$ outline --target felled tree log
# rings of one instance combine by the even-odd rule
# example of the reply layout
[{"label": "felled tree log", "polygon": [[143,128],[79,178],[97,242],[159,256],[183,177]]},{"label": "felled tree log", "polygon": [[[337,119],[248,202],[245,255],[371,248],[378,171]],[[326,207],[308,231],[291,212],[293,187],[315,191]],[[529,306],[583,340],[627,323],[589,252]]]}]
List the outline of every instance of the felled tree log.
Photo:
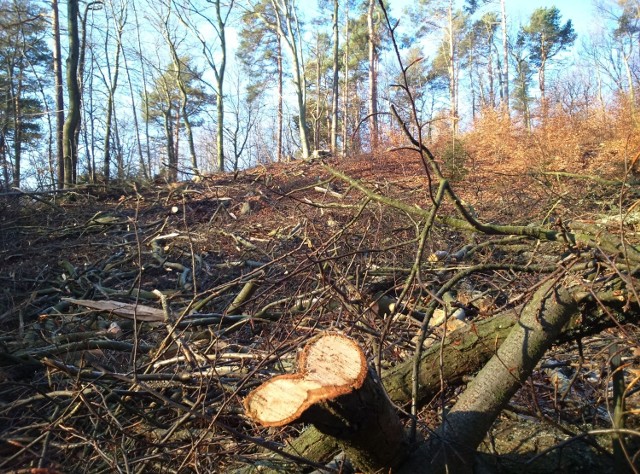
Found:
[{"label": "felled tree log", "polygon": [[429,459],[428,472],[438,473],[451,472],[472,472],[475,458],[475,452],[493,423],[512,397],[522,386],[544,354],[558,338],[564,326],[568,324],[573,316],[579,314],[578,305],[572,294],[555,281],[550,281],[538,289],[529,303],[524,307],[520,318],[496,353],[476,376],[459,398],[436,433],[425,443],[421,444],[418,450],[422,456],[411,456],[399,472],[408,474],[426,468],[421,459]]},{"label": "felled tree log", "polygon": [[[609,289],[589,298],[578,289],[570,295],[566,289],[555,288],[549,283],[538,289],[533,299],[521,307],[506,311],[486,320],[473,324],[471,328],[454,332],[442,344],[436,344],[423,351],[420,362],[418,400],[426,400],[435,395],[441,388],[441,379],[453,385],[463,383],[463,376],[475,373],[492,357],[507,338],[513,333],[511,345],[521,349],[516,352],[510,349],[510,355],[526,357],[523,351],[523,333],[528,344],[534,344],[531,335],[544,339],[544,346],[539,346],[534,356],[527,356],[525,371],[520,371],[517,363],[512,360],[509,364],[511,370],[518,370],[517,384],[522,380],[549,345],[600,332],[603,328],[638,321],[638,308],[634,304],[632,312],[624,307],[626,299],[619,289],[624,282],[611,282]],[[290,441],[287,451],[316,462],[327,460],[340,449],[335,438],[325,435],[314,426],[310,426],[297,438]],[[397,404],[406,404],[411,398],[411,379],[413,360],[408,361],[382,373],[382,380],[390,399]],[[595,297],[606,304],[611,311],[605,315],[591,302]],[[487,431],[480,429],[474,435],[474,442]],[[493,362],[499,365],[506,361],[504,354]],[[295,466],[289,463],[285,469],[292,473]],[[469,400],[482,400],[474,395],[465,398]],[[576,311],[576,302],[580,303],[583,311]],[[537,325],[538,333],[527,333]],[[460,404],[457,409],[466,412],[479,410],[462,409]],[[453,440],[455,446],[467,441]],[[500,401],[500,406],[508,401],[510,396]],[[502,394],[509,394],[517,385]],[[488,374],[494,373],[494,369],[488,368]],[[616,315],[617,321],[612,320],[611,315]],[[487,392],[485,385],[481,393]],[[545,323],[544,329],[539,323]],[[571,323],[563,324],[570,319]],[[486,419],[494,418],[493,414]],[[547,325],[553,321],[552,327]]]},{"label": "felled tree log", "polygon": [[264,426],[283,426],[291,423],[304,422],[313,424],[320,432],[334,440],[358,469],[365,472],[387,471],[396,466],[406,457],[408,445],[403,426],[374,373],[368,369],[365,356],[360,348],[353,340],[337,333],[325,333],[309,341],[300,354],[297,373],[278,376],[264,383],[248,395],[244,402],[247,413],[252,419]]}]

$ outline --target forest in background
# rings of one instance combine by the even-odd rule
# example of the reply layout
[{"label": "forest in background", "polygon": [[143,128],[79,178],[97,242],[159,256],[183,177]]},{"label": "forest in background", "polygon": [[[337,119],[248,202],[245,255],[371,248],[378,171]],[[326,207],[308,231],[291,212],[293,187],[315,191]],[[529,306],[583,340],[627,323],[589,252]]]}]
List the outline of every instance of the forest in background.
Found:
[{"label": "forest in background", "polygon": [[[577,38],[569,13],[552,6],[535,10],[520,25],[507,16],[508,1],[424,1],[396,11],[391,19],[406,77],[394,53],[382,10],[376,1],[322,1],[314,8],[291,1],[139,1],[49,2],[4,0],[0,5],[2,34],[0,41],[0,162],[3,190],[24,187],[43,190],[120,179],[183,179],[214,171],[229,170],[309,156],[316,150],[328,150],[336,156],[352,156],[403,145],[401,128],[389,112],[392,103],[404,121],[419,124],[423,138],[453,164],[476,154],[480,130],[487,121],[498,120],[507,135],[524,131],[534,135],[555,120],[581,127],[613,115],[634,122],[640,48],[636,47],[640,33],[637,1],[599,1],[591,37]],[[414,110],[401,84],[405,82],[414,99]]]}]

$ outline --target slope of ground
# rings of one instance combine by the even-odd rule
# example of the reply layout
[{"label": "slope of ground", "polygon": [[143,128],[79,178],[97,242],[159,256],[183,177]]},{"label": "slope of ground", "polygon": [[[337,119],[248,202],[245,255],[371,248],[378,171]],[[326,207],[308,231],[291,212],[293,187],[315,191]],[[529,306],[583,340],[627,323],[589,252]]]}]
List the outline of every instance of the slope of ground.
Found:
[{"label": "slope of ground", "polygon": [[[415,260],[421,223],[418,217],[366,198],[347,182],[336,179],[323,162],[295,162],[206,177],[196,183],[87,187],[55,195],[27,194],[0,197],[0,328],[0,469],[47,468],[52,472],[225,472],[233,462],[251,464],[263,458],[264,440],[282,441],[295,432],[254,427],[242,414],[241,397],[267,377],[290,369],[301,344],[320,330],[341,330],[359,341],[375,366],[391,367],[412,356],[420,321],[410,317],[384,318],[376,303],[378,295],[398,296]],[[635,188],[621,184],[618,167],[602,173],[605,157],[580,170],[592,179],[541,173],[541,168],[517,169],[475,161],[455,188],[484,222],[565,226],[575,222],[590,223],[626,212],[636,199]],[[620,340],[630,374],[636,363],[634,327],[605,332],[582,347],[560,347],[513,402],[510,416],[552,422],[563,427],[565,439],[585,426],[610,428],[607,401],[609,343]],[[464,266],[503,262],[542,266],[555,264],[564,244],[489,237],[438,223],[427,241],[421,265],[421,291],[412,292],[406,304],[419,312],[434,290]],[[327,163],[379,194],[428,209],[431,204],[430,180],[416,155],[388,153],[359,159],[333,160]],[[522,301],[542,276],[536,272],[487,271],[468,276],[457,285],[455,295],[470,319],[479,320]],[[441,399],[434,399],[421,410],[425,428],[436,426]],[[459,261],[447,257],[469,245],[474,254]],[[456,387],[442,387],[449,404],[456,394]],[[446,202],[439,215],[454,215],[453,207]]]}]

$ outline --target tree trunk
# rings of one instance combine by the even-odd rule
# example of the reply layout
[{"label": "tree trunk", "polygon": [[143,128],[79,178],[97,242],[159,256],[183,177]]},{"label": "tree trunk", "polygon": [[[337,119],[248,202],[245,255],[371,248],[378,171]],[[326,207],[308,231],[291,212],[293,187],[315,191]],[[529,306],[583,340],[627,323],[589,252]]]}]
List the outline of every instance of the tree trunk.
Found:
[{"label": "tree trunk", "polygon": [[320,40],[320,35],[316,35],[316,98],[314,122],[313,135],[313,144],[314,150],[318,150],[321,148],[320,143],[321,125],[322,121],[321,112],[321,72],[321,61]]},{"label": "tree trunk", "polygon": [[216,132],[217,160],[217,164],[219,171],[225,171],[224,144],[224,94],[223,89],[226,65],[226,44],[225,23],[222,18],[220,7],[220,0],[216,0],[215,5],[217,26],[217,30],[220,41],[220,46],[221,56],[219,66],[215,71],[217,91],[216,100],[216,113],[217,117]]},{"label": "tree trunk", "polygon": [[14,138],[13,142],[14,156],[13,179],[13,186],[19,189],[20,185],[21,164],[22,140],[22,111],[21,106],[23,74],[22,66],[19,68],[16,87],[12,94]]},{"label": "tree trunk", "polygon": [[577,303],[569,292],[555,281],[551,280],[537,290],[530,302],[524,307],[519,322],[513,328],[496,353],[469,384],[434,435],[424,444],[420,446],[421,456],[412,456],[399,473],[411,473],[424,468],[424,464],[415,463],[423,458],[429,459],[435,473],[444,472],[454,468],[459,472],[472,472],[475,451],[502,410],[517,390],[521,388],[541,358],[556,340],[562,329],[579,311]]},{"label": "tree trunk", "polygon": [[505,0],[501,0],[501,13],[502,35],[503,58],[502,87],[503,85],[502,98],[503,102],[502,103],[503,107],[507,114],[510,114],[509,97],[509,57],[507,37],[507,18],[505,4]]},{"label": "tree trunk", "polygon": [[629,106],[633,117],[635,118],[635,111],[636,105],[634,84],[633,75],[630,65],[630,55],[624,54],[624,60],[623,62],[625,67],[626,77],[628,85],[628,90]]},{"label": "tree trunk", "polygon": [[349,147],[348,125],[349,109],[349,57],[350,35],[349,2],[346,2],[345,9],[346,7],[345,20],[345,45],[344,62],[345,66],[344,77],[343,100],[343,121],[342,154],[344,157],[348,153]]},{"label": "tree trunk", "polygon": [[376,42],[373,18],[374,8],[376,4],[376,0],[369,0],[367,19],[368,29],[369,84],[369,120],[371,147],[371,151],[375,151],[378,147],[379,134],[378,125],[377,85],[377,46]]},{"label": "tree trunk", "polygon": [[61,190],[64,186],[64,170],[63,137],[64,113],[64,107],[62,70],[61,47],[58,0],[52,0],[53,28],[54,41],[53,56],[53,64],[56,110],[55,114],[56,118],[56,152],[57,174],[57,187]]},{"label": "tree trunk", "polygon": [[139,172],[145,179],[149,179],[149,176],[145,162],[142,148],[142,144],[138,116],[138,105],[136,102],[130,70],[129,66],[128,66],[126,53],[123,49],[123,60],[127,76],[127,80],[129,87],[129,91],[131,98],[131,111],[133,117],[137,150],[138,150]]},{"label": "tree trunk", "polygon": [[[333,437],[359,470],[366,472],[392,471],[397,473],[434,472],[472,472],[476,449],[503,408],[531,374],[538,362],[573,316],[579,315],[578,305],[569,291],[551,280],[539,288],[522,310],[518,323],[514,325],[496,353],[463,392],[437,432],[410,452],[406,436],[384,393],[371,374],[362,381],[365,359],[361,351],[353,349],[354,343],[343,336],[327,335],[312,340],[302,353],[297,374],[280,376],[270,380],[250,394],[245,403],[249,416],[267,426],[279,426],[299,421],[311,422],[318,430]],[[435,367],[444,368],[446,363],[438,362]],[[459,351],[464,352],[466,347],[455,347]],[[439,374],[438,386],[442,378],[447,375]],[[492,352],[498,342],[494,339]]]},{"label": "tree trunk", "polygon": [[306,101],[306,81],[302,53],[299,43],[302,39],[300,37],[300,31],[294,7],[288,0],[281,3],[271,0],[272,7],[276,16],[276,22],[275,26],[266,21],[266,24],[275,29],[280,37],[284,40],[284,45],[289,52],[291,59],[291,64],[293,80],[296,95],[298,110],[298,128],[301,144],[302,158],[307,160],[310,156],[310,148],[309,133],[307,124]]},{"label": "tree trunk", "polygon": [[168,161],[165,175],[168,181],[173,182],[177,181],[177,165],[176,167],[177,160],[175,154],[175,148],[173,132],[172,120],[171,116],[172,114],[171,108],[163,113],[164,117],[164,123],[165,135],[167,142],[166,148],[167,150],[167,161]]},{"label": "tree trunk", "polygon": [[[151,152],[149,121],[145,119],[145,132],[144,134],[146,142],[146,167],[144,162],[144,158],[140,156],[141,166],[145,172],[145,177],[150,178],[152,175]],[[143,104],[145,108],[144,115],[149,117],[149,103],[147,93],[147,89],[145,65],[145,61],[141,61],[140,63],[142,83]],[[136,24],[137,54],[144,58],[141,40],[141,30],[136,7],[133,1],[131,5],[134,12]]]},{"label": "tree trunk", "polygon": [[[119,72],[119,62],[122,44],[121,45],[122,33],[122,25],[118,26],[118,34],[115,57],[115,62],[113,75],[111,78],[111,70],[107,62],[108,79],[110,79],[109,90],[107,98],[107,105],[105,127],[104,148],[103,173],[105,182],[109,182],[110,176],[111,148],[112,123],[115,104],[115,94],[117,87]],[[121,161],[118,164],[117,175],[120,180],[124,177],[124,172]],[[105,53],[107,53],[107,44],[105,39]]]},{"label": "tree trunk", "polygon": [[448,10],[447,44],[448,48],[448,68],[449,82],[450,104],[450,110],[451,128],[453,137],[457,136],[458,132],[458,108],[457,85],[456,50],[455,45],[453,17],[453,2],[450,0]]},{"label": "tree trunk", "polygon": [[[595,300],[608,301],[615,318],[593,306],[587,305],[581,313],[576,310],[577,304],[564,288],[554,288],[549,283],[540,288],[528,304],[499,314],[452,333],[442,344],[438,343],[422,351],[418,366],[416,402],[419,408],[440,392],[443,379],[450,387],[463,384],[465,377],[475,373],[493,357],[492,369],[483,370],[489,378],[501,372],[505,377],[490,382],[491,387],[502,387],[500,391],[495,391],[499,397],[488,401],[483,398],[479,413],[469,415],[478,428],[489,419],[484,412],[497,410],[495,403],[507,403],[502,399],[514,390],[520,387],[535,360],[554,342],[564,343],[574,340],[578,334],[583,337],[598,333],[607,327],[636,321],[633,311],[622,312],[623,300],[611,304],[612,298],[603,293],[595,296]],[[286,451],[315,462],[324,462],[340,450],[335,439],[326,436],[314,427],[309,427],[299,437],[289,441]],[[382,373],[382,380],[390,401],[400,406],[408,404],[412,398],[414,359],[408,360]],[[460,399],[468,401],[456,406],[456,412],[469,412],[468,404],[474,399],[471,394],[488,385],[487,379],[478,377],[469,387],[472,391]],[[458,428],[444,433],[455,441],[455,433],[465,428],[464,423],[454,419],[454,423],[459,423]],[[610,293],[615,296],[625,284],[621,282],[612,282]],[[504,386],[506,378],[510,379],[515,385]],[[506,362],[502,369],[496,369],[494,365]],[[466,436],[484,437],[485,432]],[[580,300],[584,303],[584,296],[575,296]],[[573,315],[576,320],[566,324]],[[518,353],[513,351],[513,347],[519,347]],[[521,343],[526,336],[527,344]]]},{"label": "tree trunk", "polygon": [[78,18],[78,0],[68,0],[67,18],[68,24],[69,52],[67,60],[67,81],[69,105],[69,111],[63,129],[64,180],[64,187],[70,187],[75,184],[75,180],[78,144],[77,139],[77,131],[79,128],[81,99],[78,78],[79,55],[80,49],[79,41]]},{"label": "tree trunk", "polygon": [[541,64],[538,72],[539,84],[539,88],[541,96],[541,100],[542,116],[543,121],[546,120],[548,110],[547,110],[546,87],[545,82],[545,78],[546,58],[543,56],[541,59]]},{"label": "tree trunk", "polygon": [[276,33],[277,43],[277,60],[278,82],[278,94],[277,117],[277,135],[276,139],[277,143],[277,160],[278,162],[282,161],[283,155],[283,63],[281,37],[279,33]]},{"label": "tree trunk", "polygon": [[338,32],[339,0],[334,0],[333,9],[332,27],[333,29],[333,67],[332,90],[331,128],[330,135],[330,149],[333,156],[337,155],[338,114],[339,78],[339,36]]},{"label": "tree trunk", "polygon": [[298,373],[279,376],[266,382],[249,394],[245,402],[247,412],[251,418],[265,426],[279,426],[302,421],[313,424],[317,429],[334,439],[356,467],[363,472],[373,472],[386,471],[397,466],[408,453],[408,442],[401,422],[375,374],[368,369],[365,355],[354,341],[340,334],[325,333],[309,341],[299,356]]}]

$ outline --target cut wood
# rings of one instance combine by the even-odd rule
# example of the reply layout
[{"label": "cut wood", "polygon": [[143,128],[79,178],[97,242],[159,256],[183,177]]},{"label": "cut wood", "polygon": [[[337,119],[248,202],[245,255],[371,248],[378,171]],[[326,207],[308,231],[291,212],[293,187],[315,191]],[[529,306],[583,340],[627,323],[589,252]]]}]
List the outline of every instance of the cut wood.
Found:
[{"label": "cut wood", "polygon": [[108,312],[128,319],[135,319],[146,322],[161,322],[165,320],[165,316],[163,310],[139,304],[132,304],[114,301],[100,301],[69,298],[62,298],[63,301],[82,306],[98,311]]},{"label": "cut wood", "polygon": [[347,337],[337,334],[325,334],[308,342],[299,357],[297,373],[278,376],[266,382],[249,394],[244,403],[250,417],[264,426],[282,426],[297,420],[310,407],[316,403],[332,399],[351,392],[361,387],[366,376],[367,367],[364,355],[356,343]]},{"label": "cut wood", "polygon": [[364,353],[354,341],[343,335],[334,333],[324,333],[308,342],[300,355],[297,373],[278,376],[264,383],[248,395],[244,402],[247,413],[255,421],[265,426],[281,426],[296,422],[309,422],[326,435],[333,438],[356,467],[363,472],[375,472],[395,466],[407,455],[408,444],[402,424],[376,376],[368,370]]}]

